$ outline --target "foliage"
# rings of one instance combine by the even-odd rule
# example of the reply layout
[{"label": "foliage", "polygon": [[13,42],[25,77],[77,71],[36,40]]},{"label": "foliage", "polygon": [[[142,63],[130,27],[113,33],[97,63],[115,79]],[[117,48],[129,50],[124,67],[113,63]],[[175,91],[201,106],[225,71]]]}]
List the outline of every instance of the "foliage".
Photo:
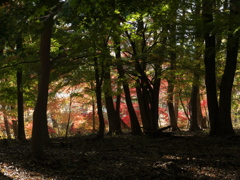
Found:
[{"label": "foliage", "polygon": [[[67,120],[60,110],[66,108],[69,102],[68,98],[57,98],[58,94],[74,94],[74,100],[79,107],[90,107],[95,99],[94,63],[92,58],[96,57],[99,65],[98,70],[103,74],[107,62],[110,63],[112,91],[113,98],[120,94],[123,98],[123,90],[117,87],[118,82],[127,82],[131,89],[134,107],[140,123],[141,118],[137,100],[137,96],[135,90],[142,75],[135,68],[136,58],[140,63],[148,80],[152,86],[156,78],[161,77],[159,112],[161,119],[160,125],[168,121],[166,105],[166,97],[167,85],[165,81],[174,76],[175,78],[173,82],[175,84],[174,95],[177,101],[182,100],[184,107],[179,106],[179,123],[186,125],[188,121],[184,112],[184,108],[188,108],[191,92],[191,87],[194,83],[193,78],[194,72],[199,75],[199,84],[202,94],[202,101],[206,103],[204,80],[203,50],[204,46],[202,33],[210,27],[203,28],[201,16],[197,13],[200,1],[158,1],[114,0],[89,1],[85,0],[70,0],[61,2],[61,7],[54,18],[54,30],[51,40],[51,82],[49,90],[49,100],[48,111],[52,114],[58,114],[58,119]],[[34,108],[36,99],[39,70],[39,50],[40,39],[39,34],[42,27],[40,22],[47,17],[46,13],[54,11],[60,1],[40,1],[36,0],[28,1],[17,1],[3,2],[0,7],[2,28],[0,32],[0,40],[4,46],[0,64],[1,72],[0,104],[16,105],[16,80],[15,73],[20,67],[23,71],[23,80],[24,104],[26,108]],[[214,26],[213,32],[217,34],[217,61],[216,66],[217,84],[219,86],[224,69],[228,28],[228,20],[229,8],[221,1],[217,1],[215,11],[215,21],[208,26]],[[116,69],[118,61],[115,57],[117,50],[114,42],[119,36],[121,51],[121,62],[123,66],[125,77],[119,78]],[[238,119],[238,105],[237,101],[239,76],[237,72],[235,79],[235,85],[233,91],[232,111],[233,117]],[[121,100],[121,118],[130,126],[126,104]],[[168,27],[176,22],[176,44],[172,45]],[[177,54],[175,71],[170,70],[170,55],[173,50]],[[82,112],[81,108],[77,108],[70,119],[78,118]],[[20,36],[24,46],[20,49],[16,49],[16,43]],[[79,91],[75,94],[65,90],[77,87]],[[202,105],[202,111],[206,113],[206,104]],[[234,32],[238,31],[238,26],[234,25]],[[161,72],[157,73],[156,68],[162,68]],[[199,60],[195,55],[200,52]]]}]

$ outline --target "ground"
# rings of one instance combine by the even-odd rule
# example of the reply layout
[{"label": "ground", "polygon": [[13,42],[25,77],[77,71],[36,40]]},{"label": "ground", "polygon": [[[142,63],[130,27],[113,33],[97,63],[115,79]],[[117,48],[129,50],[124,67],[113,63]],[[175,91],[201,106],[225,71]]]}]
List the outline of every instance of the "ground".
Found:
[{"label": "ground", "polygon": [[0,179],[39,180],[58,180],[105,179],[109,180],[122,179],[142,179],[146,180],[151,179],[159,180],[163,179],[170,180],[181,180],[200,179],[205,180],[209,179],[214,180],[227,179],[236,180],[240,179],[240,155],[239,151],[240,143],[240,136],[222,137],[208,137],[206,133],[183,133],[178,133],[171,136],[143,136],[121,135],[111,137],[107,137],[103,140],[97,139],[95,135],[89,136],[83,136],[71,137],[66,140],[60,138],[52,139],[52,146],[45,149],[46,156],[43,160],[39,161],[32,159],[29,142],[22,143],[12,140],[7,143],[1,140],[2,145],[0,148],[0,166],[1,168]]}]

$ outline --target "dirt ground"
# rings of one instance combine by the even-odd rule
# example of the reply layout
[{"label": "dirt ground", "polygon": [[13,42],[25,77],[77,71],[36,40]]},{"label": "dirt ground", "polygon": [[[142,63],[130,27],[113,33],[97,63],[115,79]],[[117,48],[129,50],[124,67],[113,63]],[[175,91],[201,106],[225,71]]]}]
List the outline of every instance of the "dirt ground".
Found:
[{"label": "dirt ground", "polygon": [[159,137],[145,136],[120,135],[112,137],[107,137],[103,140],[97,139],[95,135],[71,137],[66,140],[60,138],[52,139],[52,146],[45,149],[46,156],[45,160],[37,161],[31,158],[30,142],[22,143],[12,140],[7,143],[2,140],[0,142],[0,169],[1,167],[0,179],[39,180],[83,180],[107,179],[105,180],[125,179],[129,180],[142,179],[146,180],[151,179],[159,180],[164,179],[168,180],[209,179],[214,180],[227,179],[236,180],[240,179],[240,136],[235,136],[220,138],[212,137],[208,137],[206,133],[191,133],[185,132],[183,133],[177,133],[170,136],[161,136]]}]

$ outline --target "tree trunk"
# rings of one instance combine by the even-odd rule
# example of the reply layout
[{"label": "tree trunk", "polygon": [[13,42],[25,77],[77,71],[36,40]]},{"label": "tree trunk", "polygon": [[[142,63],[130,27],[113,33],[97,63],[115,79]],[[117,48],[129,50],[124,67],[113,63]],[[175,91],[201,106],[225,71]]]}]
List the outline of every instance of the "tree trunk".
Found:
[{"label": "tree trunk", "polygon": [[[170,119],[170,123],[172,127],[172,131],[176,131],[179,130],[179,126],[178,128],[175,112],[174,109],[173,100],[174,86],[174,82],[176,78],[174,72],[175,74],[176,68],[176,63],[177,55],[174,49],[176,48],[176,22],[173,22],[169,25],[169,29],[170,33],[169,35],[171,51],[170,49],[170,72],[168,80],[168,98],[167,102],[169,113]],[[174,18],[176,18],[175,16]],[[175,21],[175,19],[173,20]]]},{"label": "tree trunk", "polygon": [[132,134],[137,135],[142,134],[142,133],[138,119],[132,103],[131,96],[128,84],[124,84],[123,86],[125,95],[125,98],[129,114],[130,118],[131,126],[131,130]]},{"label": "tree trunk", "polygon": [[[152,93],[149,91],[152,91],[152,88],[149,82],[150,81],[147,76],[145,72],[146,68],[146,62],[145,58],[142,58],[140,63],[140,59],[137,56],[137,51],[136,42],[131,40],[131,36],[126,30],[126,34],[131,44],[132,49],[133,53],[133,57],[135,64],[135,69],[138,75],[136,91],[137,92],[138,102],[140,110],[141,117],[144,131],[155,131],[158,129],[158,125],[154,126],[155,124],[153,119],[153,115],[151,111],[151,103]],[[142,40],[139,40],[139,42],[142,46],[141,49],[143,54],[146,46],[144,30],[143,23],[143,21],[138,21],[138,23],[137,34],[142,37]]]},{"label": "tree trunk", "polygon": [[201,128],[202,129],[206,129],[207,128],[207,124],[206,117],[203,117],[201,103],[200,92],[198,92],[197,103],[198,118],[198,123]]},{"label": "tree trunk", "polygon": [[[197,92],[195,92],[195,96],[197,93],[197,97],[195,97],[197,101],[197,115],[198,127],[196,127],[196,131],[199,128],[207,128],[204,119],[203,119],[201,106],[200,99],[200,88],[199,88],[201,83],[200,78],[199,72],[201,72],[202,57],[203,51],[201,47],[203,47],[203,38],[201,30],[198,26],[198,23],[196,23],[195,34],[195,45],[196,43],[194,50],[195,48],[195,61],[196,61],[194,73],[194,85],[196,86],[195,89]],[[195,14],[197,22],[199,21],[198,18],[201,17],[201,0],[196,0],[196,5]],[[193,103],[192,105],[194,105]]]},{"label": "tree trunk", "polygon": [[151,130],[151,124],[149,119],[148,116],[146,108],[147,105],[144,100],[144,96],[143,95],[140,87],[138,85],[136,88],[138,103],[140,111],[141,118],[143,127],[143,131],[144,133],[152,131]]},{"label": "tree trunk", "polygon": [[17,139],[18,135],[18,121],[14,120],[12,120],[12,127],[15,139]]},{"label": "tree trunk", "polygon": [[219,135],[231,135],[235,134],[232,124],[231,115],[232,90],[233,84],[234,79],[236,70],[238,53],[239,43],[239,35],[240,35],[238,27],[239,27],[239,22],[233,20],[239,18],[240,13],[239,8],[240,10],[240,5],[239,0],[230,0],[230,9],[229,28],[229,32],[227,42],[227,52],[226,63],[223,76],[222,77],[220,88],[219,108],[218,119],[217,130],[216,134]]},{"label": "tree trunk", "polygon": [[161,78],[159,77],[161,73],[162,68],[161,67],[161,62],[158,63],[160,64],[155,64],[155,69],[154,67],[155,72],[154,79],[153,87],[153,91],[151,91],[152,96],[151,107],[152,118],[153,123],[153,127],[156,127],[158,130],[159,126],[158,122],[159,120],[159,96],[160,88]]},{"label": "tree trunk", "polygon": [[92,97],[92,118],[93,128],[93,132],[97,131],[96,130],[96,126],[95,113],[95,106],[94,97]]},{"label": "tree trunk", "polygon": [[[191,131],[195,131],[200,130],[198,122],[198,98],[199,88],[197,84],[194,84],[197,82],[194,82],[192,86],[191,99],[189,103],[190,109],[190,126],[189,130]],[[197,79],[195,74],[194,77],[195,75],[194,79]]]},{"label": "tree trunk", "polygon": [[11,134],[9,124],[7,115],[5,111],[6,111],[6,106],[4,105],[2,106],[3,112],[3,118],[6,131],[7,138],[10,139],[11,139]]},{"label": "tree trunk", "polygon": [[172,131],[176,131],[180,129],[179,128],[177,124],[176,116],[174,107],[173,102],[173,85],[169,80],[168,82],[168,96],[167,103],[170,119],[170,124],[172,128]]},{"label": "tree trunk", "polygon": [[179,103],[179,99],[178,101],[176,94],[174,97],[174,109],[176,121],[178,122],[178,113]]},{"label": "tree trunk", "polygon": [[41,71],[38,88],[38,93],[37,100],[33,115],[33,121],[32,138],[31,145],[33,156],[36,158],[43,158],[44,152],[44,144],[48,143],[49,139],[48,129],[47,124],[47,114],[46,116],[47,109],[48,95],[48,91],[50,75],[50,49],[52,30],[53,24],[52,19],[48,19],[44,24],[42,35],[41,37],[40,52]]},{"label": "tree trunk", "polygon": [[100,138],[104,138],[105,129],[105,125],[103,113],[102,106],[102,91],[101,89],[102,85],[102,81],[103,71],[101,76],[100,77],[99,70],[99,66],[97,60],[98,60],[95,56],[94,61],[95,76],[96,84],[96,89],[95,89],[97,101],[97,107],[98,111],[97,111],[99,119],[99,128],[98,135]]},{"label": "tree trunk", "polygon": [[107,112],[109,124],[109,130],[108,134],[112,134],[116,132],[122,133],[121,129],[120,118],[117,114],[114,106],[112,94],[111,79],[110,73],[110,69],[109,62],[106,62],[104,78],[104,87],[105,93],[104,91],[105,96],[105,100]]},{"label": "tree trunk", "polygon": [[[95,132],[96,130],[96,126],[95,111],[95,99],[93,95],[92,97],[92,124],[93,128],[92,131]],[[94,88],[94,85],[92,80],[90,84],[91,86],[91,90],[95,89]]]},{"label": "tree trunk", "polygon": [[142,134],[142,133],[138,119],[132,103],[132,101],[129,87],[128,82],[124,79],[125,77],[124,70],[121,63],[121,51],[120,42],[119,40],[115,40],[115,45],[117,50],[116,53],[116,58],[118,59],[118,63],[117,68],[119,75],[119,79],[123,79],[122,82],[123,87],[125,96],[125,100],[127,105],[128,111],[130,117],[131,129],[131,133],[135,135]]},{"label": "tree trunk", "polygon": [[70,123],[71,121],[71,117],[72,107],[71,109],[72,105],[72,95],[70,94],[69,100],[69,104],[68,117],[66,129],[65,134],[65,138],[69,137],[68,136]]},{"label": "tree trunk", "polygon": [[215,35],[213,29],[213,6],[214,0],[203,0],[203,10],[202,14],[203,18],[203,25],[205,28],[204,36],[205,44],[204,60],[205,66],[205,81],[207,93],[207,101],[209,114],[210,126],[211,127],[210,131],[210,135],[214,135],[216,132],[217,121],[218,109],[217,93],[216,86],[216,76],[215,71],[216,73],[215,62],[216,55],[215,48]]},{"label": "tree trunk", "polygon": [[[19,68],[16,75],[17,77],[17,96],[18,102],[17,100],[18,110],[18,123],[17,139],[21,141],[27,140],[26,139],[24,125],[24,110],[23,93],[22,75],[22,70],[23,69]],[[22,39],[21,37],[17,39],[17,50],[21,50],[22,48]]]}]

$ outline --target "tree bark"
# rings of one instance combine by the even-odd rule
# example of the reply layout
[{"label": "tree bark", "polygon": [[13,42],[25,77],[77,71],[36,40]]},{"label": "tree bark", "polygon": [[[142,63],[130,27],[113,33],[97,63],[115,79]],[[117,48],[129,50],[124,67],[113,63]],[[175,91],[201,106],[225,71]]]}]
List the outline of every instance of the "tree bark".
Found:
[{"label": "tree bark", "polygon": [[125,79],[125,75],[123,67],[121,63],[121,51],[120,42],[119,40],[115,40],[116,52],[116,57],[118,62],[117,67],[117,68],[119,75],[119,79],[122,79],[122,83],[124,91],[126,104],[127,104],[128,112],[130,117],[131,129],[131,133],[135,135],[137,135],[142,134],[142,133],[138,119],[132,103],[132,101],[129,87],[128,83]]},{"label": "tree bark", "polygon": [[44,144],[48,143],[49,139],[48,129],[47,124],[47,117],[46,113],[47,111],[48,93],[50,74],[50,49],[52,30],[53,25],[53,21],[50,17],[44,24],[44,25],[41,38],[40,50],[40,54],[41,70],[38,88],[38,93],[37,100],[33,115],[33,121],[32,138],[31,145],[33,156],[36,158],[43,158],[44,152]]},{"label": "tree bark", "polygon": [[[94,96],[91,97],[92,101],[91,103],[92,105],[92,127],[93,127],[92,131],[95,132],[96,130],[96,126],[95,111],[95,100]],[[94,84],[93,81],[90,82],[91,90],[95,89],[94,88]]]},{"label": "tree bark", "polygon": [[141,89],[138,85],[136,88],[138,103],[140,111],[141,118],[143,127],[143,132],[145,133],[151,131],[151,123],[148,117],[147,111],[148,112],[147,108],[147,104],[145,102],[143,94]]},{"label": "tree bark", "polygon": [[95,91],[97,100],[97,107],[98,111],[97,112],[99,119],[99,128],[98,135],[100,138],[104,138],[105,129],[105,125],[103,113],[102,106],[102,90],[101,90],[102,85],[102,81],[103,71],[101,76],[99,73],[99,67],[98,62],[96,56],[94,59],[95,78],[96,82],[96,87]]},{"label": "tree bark", "polygon": [[215,35],[213,32],[213,4],[214,0],[203,0],[203,9],[202,13],[203,19],[203,25],[205,28],[204,36],[205,44],[204,60],[205,66],[205,81],[207,93],[207,101],[209,114],[210,126],[210,135],[214,135],[216,132],[217,121],[218,109],[217,93],[216,84],[216,70],[215,63],[216,53],[215,46],[216,48],[215,41]]},{"label": "tree bark", "polygon": [[[26,139],[24,125],[24,109],[23,92],[22,75],[22,70],[23,69],[19,68],[16,75],[17,77],[17,94],[18,102],[17,100],[18,110],[18,123],[17,139],[21,141],[27,140]],[[17,50],[21,50],[22,48],[22,39],[20,36],[17,40]]]},{"label": "tree bark", "polygon": [[217,130],[216,134],[219,135],[231,135],[235,134],[232,124],[231,113],[232,90],[233,84],[234,79],[236,70],[238,53],[239,43],[239,36],[240,34],[238,29],[239,25],[239,24],[238,20],[234,22],[234,19],[239,19],[240,11],[239,12],[240,4],[238,0],[230,0],[230,5],[229,32],[227,42],[227,52],[226,63],[223,76],[222,77],[220,88],[219,109],[218,119]]},{"label": "tree bark", "polygon": [[197,103],[197,107],[198,119],[198,123],[201,128],[202,129],[206,129],[207,128],[207,124],[206,117],[203,117],[201,103],[200,92],[198,92]]},{"label": "tree bark", "polygon": [[6,111],[6,106],[4,105],[2,106],[3,112],[3,118],[6,131],[7,138],[10,139],[11,139],[11,134],[9,124],[7,115],[5,111]]},{"label": "tree bark", "polygon": [[174,107],[173,102],[173,88],[174,88],[172,83],[169,80],[168,83],[168,88],[167,93],[168,91],[168,96],[167,103],[170,120],[170,124],[172,128],[172,131],[176,131],[180,129],[179,128],[177,124],[176,116]]},{"label": "tree bark", "polygon": [[[199,122],[198,119],[198,99],[199,87],[196,83],[195,81],[192,86],[191,99],[189,103],[190,109],[190,126],[189,130],[191,131],[195,131],[200,130],[198,122]],[[197,79],[196,75],[195,74],[194,79]]]},{"label": "tree bark", "polygon": [[104,77],[104,87],[105,93],[104,91],[105,96],[105,100],[107,112],[109,124],[109,130],[108,134],[112,134],[116,132],[120,133],[122,132],[121,129],[120,118],[117,114],[114,106],[112,94],[111,81],[110,71],[110,67],[109,62],[106,62]]},{"label": "tree bark", "polygon": [[169,33],[170,45],[171,49],[170,52],[170,71],[168,81],[168,88],[167,92],[168,94],[168,98],[167,102],[170,119],[170,123],[172,127],[172,131],[176,131],[180,129],[179,128],[177,124],[176,116],[175,114],[173,101],[174,87],[174,82],[176,78],[175,73],[174,75],[176,68],[176,63],[177,55],[174,49],[176,48],[176,19],[174,19],[174,23],[173,21],[169,26],[170,35]]}]

